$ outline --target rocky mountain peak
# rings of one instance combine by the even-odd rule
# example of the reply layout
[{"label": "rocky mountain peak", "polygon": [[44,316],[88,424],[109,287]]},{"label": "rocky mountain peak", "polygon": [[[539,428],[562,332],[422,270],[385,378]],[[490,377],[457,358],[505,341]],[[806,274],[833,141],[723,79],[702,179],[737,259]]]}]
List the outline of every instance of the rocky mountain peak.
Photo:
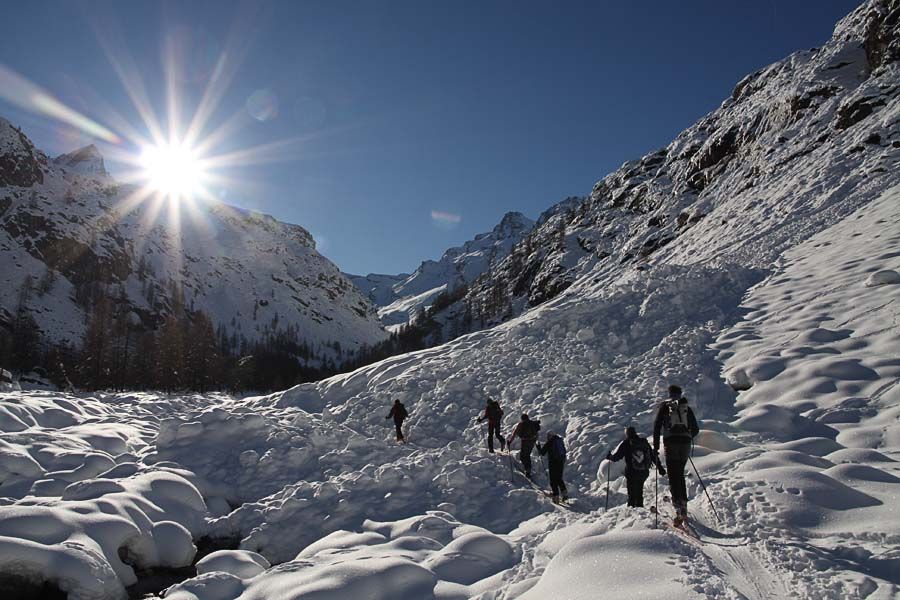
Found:
[{"label": "rocky mountain peak", "polygon": [[72,152],[61,155],[54,160],[55,163],[71,171],[84,175],[108,177],[109,175],[106,169],[103,157],[99,150],[93,143]]},{"label": "rocky mountain peak", "polygon": [[8,121],[0,117],[0,187],[8,186],[27,187],[43,182],[43,168],[46,163],[46,158],[34,146],[21,130],[14,126]]},{"label": "rocky mountain peak", "polygon": [[535,225],[533,221],[520,212],[512,211],[505,214],[498,225],[494,227],[493,232],[494,236],[498,239],[505,239],[519,235],[522,232],[530,229]]}]

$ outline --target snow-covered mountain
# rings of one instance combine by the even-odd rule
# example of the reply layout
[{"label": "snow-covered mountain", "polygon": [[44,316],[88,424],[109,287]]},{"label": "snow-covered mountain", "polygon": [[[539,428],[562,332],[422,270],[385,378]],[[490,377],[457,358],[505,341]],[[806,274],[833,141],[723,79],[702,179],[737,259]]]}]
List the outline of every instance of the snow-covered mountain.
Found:
[{"label": "snow-covered mountain", "polygon": [[519,212],[508,212],[491,232],[483,233],[459,246],[447,249],[438,261],[426,260],[411,275],[403,274],[394,276],[374,274],[365,276],[347,275],[351,280],[378,308],[378,314],[385,325],[397,325],[409,322],[421,310],[430,306],[435,297],[444,292],[450,292],[462,285],[468,285],[485,272],[494,264],[507,256],[514,245],[524,239],[534,226],[534,222]]},{"label": "snow-covered mountain", "polygon": [[[18,591],[66,591],[70,598],[125,598],[125,584],[149,582],[161,571],[186,580],[164,591],[166,600],[335,600],[350,597],[435,600],[592,599],[599,597],[891,599],[899,595],[897,493],[900,488],[900,250],[900,1],[871,0],[843,19],[824,48],[795,54],[740,83],[734,96],[666,148],[605,177],[582,204],[560,207],[537,227],[531,255],[508,258],[485,276],[515,275],[517,259],[531,268],[516,299],[545,296],[540,304],[496,327],[271,396],[241,399],[216,396],[0,394],[0,495],[8,505],[0,508],[0,581],[18,582]],[[690,532],[665,526],[672,514],[667,477],[651,475],[645,487],[646,504],[657,503],[661,516],[626,507],[622,464],[604,460],[629,424],[646,434],[668,383],[682,384],[700,420],[688,481]],[[566,477],[574,502],[558,507],[513,471],[511,456],[487,453],[478,417],[487,397],[501,400],[506,434],[524,410],[563,437],[568,449]],[[395,445],[385,417],[392,399],[401,399],[409,410],[408,445]],[[198,554],[221,548],[196,564],[196,576],[175,569],[193,564]],[[537,482],[546,487],[546,471],[536,456]]]},{"label": "snow-covered mountain", "polygon": [[[597,183],[585,202],[569,203],[539,223],[526,244],[521,244],[472,287],[464,300],[475,318],[490,322],[505,313],[517,314],[556,296],[577,281],[659,261],[683,263],[724,259],[763,267],[787,247],[864,204],[885,181],[893,181],[898,147],[894,103],[897,94],[895,16],[888,8],[889,17],[868,31],[860,15],[840,22],[829,45],[800,52],[743,78],[720,107],[695,123],[664,148],[627,163]],[[658,252],[682,237],[687,240],[663,253]],[[759,248],[760,239],[768,239],[766,248]]]},{"label": "snow-covered mountain", "polygon": [[350,281],[376,306],[384,306],[393,302],[396,298],[394,287],[407,279],[410,275],[406,273],[395,275],[370,273],[364,276],[359,275],[345,274]]},{"label": "snow-covered mountain", "polygon": [[309,347],[337,342],[349,350],[381,341],[386,335],[371,305],[331,262],[316,252],[314,238],[301,226],[282,223],[272,217],[220,204],[201,203],[176,206],[145,197],[138,188],[116,182],[107,173],[101,154],[93,145],[50,160],[9,122],[0,120],[0,308],[14,312],[23,284],[28,277],[36,290],[29,297],[27,308],[49,341],[80,344],[93,297],[100,292],[130,306],[135,324],[154,330],[171,308],[175,295],[183,293],[185,306],[206,312],[216,325],[222,325],[229,332],[253,341],[267,331],[295,327]]}]

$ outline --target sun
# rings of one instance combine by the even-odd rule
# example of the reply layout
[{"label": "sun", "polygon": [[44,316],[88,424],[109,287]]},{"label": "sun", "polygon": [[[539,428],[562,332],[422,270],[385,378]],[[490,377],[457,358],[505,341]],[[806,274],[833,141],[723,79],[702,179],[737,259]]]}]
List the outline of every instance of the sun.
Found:
[{"label": "sun", "polygon": [[200,192],[206,177],[203,162],[192,149],[182,144],[145,145],[141,153],[139,162],[143,171],[143,177],[150,188],[174,200],[188,199]]}]

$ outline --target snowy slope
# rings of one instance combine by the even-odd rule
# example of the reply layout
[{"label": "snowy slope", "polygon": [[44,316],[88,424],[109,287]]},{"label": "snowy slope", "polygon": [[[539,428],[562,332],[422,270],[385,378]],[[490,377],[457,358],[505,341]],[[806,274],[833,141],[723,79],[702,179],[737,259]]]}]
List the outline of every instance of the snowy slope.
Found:
[{"label": "snowy slope", "polygon": [[379,274],[372,273],[364,276],[345,274],[348,279],[376,306],[383,306],[389,304],[396,298],[393,290],[394,286],[406,280],[410,275],[405,273],[397,275]]},{"label": "snowy slope", "polygon": [[[895,173],[898,99],[889,93],[872,113],[839,133],[823,118],[817,128],[849,143],[844,148],[820,147],[793,160],[789,168],[756,174],[755,205],[733,187],[701,195],[709,212],[639,261],[577,260],[577,275],[553,298],[500,326],[279,394],[240,400],[219,396],[166,397],[146,394],[79,397],[45,393],[10,393],[0,396],[0,497],[0,574],[18,573],[18,582],[49,580],[75,598],[118,598],[144,568],[190,564],[194,554],[186,539],[231,546],[164,593],[167,600],[291,599],[589,599],[603,594],[660,598],[897,598],[900,525],[895,517],[900,477],[900,337],[897,333],[900,289],[900,183]],[[626,508],[622,466],[602,460],[630,423],[647,433],[656,405],[669,382],[682,383],[702,423],[692,457],[716,508],[714,513],[693,475],[687,482],[696,538],[658,527],[648,510]],[[571,508],[556,507],[511,472],[508,456],[487,454],[476,418],[487,396],[498,398],[506,409],[505,432],[524,409],[565,438],[569,451],[566,478],[575,499]],[[769,69],[820,73],[837,56],[854,56],[860,70],[850,94],[898,88],[898,3],[869,2],[840,23],[834,39],[811,58],[792,58]],[[395,445],[384,415],[395,397],[403,400],[410,412],[408,445]],[[644,218],[614,207],[625,229],[608,251],[618,257],[643,232]],[[794,80],[784,74],[754,91],[767,97]],[[659,478],[661,523],[669,513],[667,480]],[[850,152],[874,128],[884,144]],[[863,40],[888,40],[867,55],[855,52]],[[545,471],[535,456],[539,483],[546,485]],[[754,227],[730,227],[722,220],[738,220]],[[654,479],[649,480],[644,498],[654,498]],[[817,139],[811,120],[802,135]],[[618,221],[594,223],[602,233]]]},{"label": "snowy slope", "polygon": [[93,145],[48,161],[19,131],[0,118],[0,307],[14,312],[21,284],[29,274],[37,284],[51,270],[56,279],[47,292],[33,295],[28,308],[50,340],[80,344],[89,307],[74,298],[85,298],[97,283],[106,285],[105,294],[127,301],[135,315],[134,320],[153,330],[171,308],[173,283],[182,287],[186,306],[209,313],[214,323],[251,340],[260,337],[263,331],[295,326],[309,346],[338,342],[348,349],[378,342],[386,337],[372,307],[332,263],[315,251],[315,242],[303,227],[278,222],[272,217],[219,204],[200,203],[178,207],[143,196],[137,188],[117,183],[107,175],[102,157]]},{"label": "snowy slope", "polygon": [[[871,20],[865,10],[855,12],[836,27],[834,38],[822,47],[800,51],[741,80],[721,106],[684,131],[666,147],[624,164],[596,184],[586,202],[566,207],[539,223],[528,247],[521,246],[470,290],[466,303],[477,309],[493,296],[506,296],[518,311],[547,302],[581,279],[598,278],[598,274],[659,261],[687,264],[702,261],[725,260],[765,267],[781,252],[869,201],[878,191],[895,181],[899,142],[897,129],[898,51],[896,14],[886,5],[879,5],[885,17]],[[485,318],[500,316],[489,311]]]},{"label": "snowy slope", "polygon": [[399,275],[395,276],[372,274],[365,276],[348,276],[361,291],[378,307],[379,316],[385,325],[396,325],[408,322],[422,309],[428,308],[435,297],[442,292],[450,291],[464,284],[470,284],[493,265],[506,257],[514,245],[522,241],[534,226],[534,222],[518,212],[510,212],[505,215],[497,226],[490,232],[480,234],[460,246],[447,249],[438,261],[426,260],[410,275]]}]

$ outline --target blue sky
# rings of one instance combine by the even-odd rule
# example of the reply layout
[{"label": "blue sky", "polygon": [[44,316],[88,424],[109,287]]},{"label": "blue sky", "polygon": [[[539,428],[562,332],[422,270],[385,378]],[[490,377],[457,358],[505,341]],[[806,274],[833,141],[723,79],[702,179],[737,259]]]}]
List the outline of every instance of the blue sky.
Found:
[{"label": "blue sky", "polygon": [[[0,62],[101,124],[109,124],[108,105],[140,128],[141,121],[103,50],[104,41],[118,59],[129,55],[160,118],[165,118],[163,39],[176,39],[178,95],[188,117],[216,73],[212,66],[223,53],[234,74],[210,120],[211,129],[235,116],[236,130],[214,148],[214,154],[292,139],[282,151],[271,153],[278,161],[236,166],[227,174],[243,184],[222,190],[225,201],[306,226],[319,241],[321,251],[345,270],[356,273],[411,271],[425,258],[436,258],[446,249],[493,227],[506,211],[518,210],[532,217],[568,195],[585,195],[596,181],[621,164],[667,144],[676,134],[718,105],[744,75],[798,50],[820,45],[829,38],[836,21],[860,3],[854,0],[577,2],[475,1],[288,1],[257,4],[197,1],[187,2],[33,2],[5,7],[8,24],[0,41]],[[93,141],[86,136],[0,101],[0,113],[22,127],[41,148],[54,155]],[[433,212],[452,216],[435,220]]]}]

